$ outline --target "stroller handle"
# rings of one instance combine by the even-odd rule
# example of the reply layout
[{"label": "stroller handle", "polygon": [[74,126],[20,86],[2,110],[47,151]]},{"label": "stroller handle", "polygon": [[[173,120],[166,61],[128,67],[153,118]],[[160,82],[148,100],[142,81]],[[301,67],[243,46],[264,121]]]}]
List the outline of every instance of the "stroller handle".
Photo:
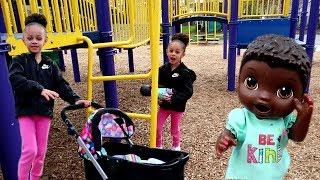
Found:
[{"label": "stroller handle", "polygon": [[[65,107],[61,112],[61,114],[60,114],[63,121],[66,124],[68,133],[70,135],[80,136],[79,135],[72,123],[67,116],[66,112],[69,111],[77,110],[81,109],[85,109],[86,107],[85,108],[84,104],[73,104],[75,105],[70,105]],[[91,102],[91,107],[96,108],[94,109],[103,108],[100,104],[93,102]]]}]

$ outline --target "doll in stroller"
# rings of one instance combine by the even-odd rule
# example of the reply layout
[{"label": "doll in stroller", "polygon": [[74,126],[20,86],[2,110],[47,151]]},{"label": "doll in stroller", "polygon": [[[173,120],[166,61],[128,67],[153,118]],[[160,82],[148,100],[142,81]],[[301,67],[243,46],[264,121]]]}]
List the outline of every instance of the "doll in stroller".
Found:
[{"label": "doll in stroller", "polygon": [[[100,105],[93,102],[92,107],[96,109],[90,115],[85,125],[80,134],[78,133],[67,115],[67,111],[72,111],[85,108],[83,105],[71,105],[64,108],[61,112],[61,117],[67,127],[68,134],[76,137],[79,147],[79,154],[84,162],[84,166],[85,176],[87,180],[105,179],[116,180],[127,180],[125,179],[144,180],[150,179],[157,180],[184,180],[184,167],[189,158],[188,152],[176,151],[152,148],[140,145],[134,145],[130,139],[134,133],[134,125],[130,117],[118,109],[110,108],[104,108]],[[107,138],[109,141],[102,141]],[[125,140],[124,144],[121,140]]]}]

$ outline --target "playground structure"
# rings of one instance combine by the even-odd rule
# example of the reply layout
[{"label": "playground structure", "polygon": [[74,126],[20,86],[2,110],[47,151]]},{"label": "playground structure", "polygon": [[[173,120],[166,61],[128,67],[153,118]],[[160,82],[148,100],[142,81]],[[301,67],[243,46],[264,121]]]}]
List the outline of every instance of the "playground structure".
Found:
[{"label": "playground structure", "polygon": [[[171,32],[181,32],[181,24],[194,21],[216,21],[223,24],[223,58],[228,60],[228,90],[233,91],[235,88],[235,78],[236,52],[238,47],[238,54],[240,49],[245,47],[254,39],[259,35],[268,34],[278,34],[290,37],[295,39],[298,19],[299,0],[164,0],[162,7],[162,15],[164,38],[164,50],[168,43],[168,37],[170,34],[170,25],[172,25]],[[306,26],[306,14],[308,7],[308,0],[304,0],[302,6],[300,29],[299,43],[305,46],[307,53],[312,61],[319,10],[319,1],[312,0],[309,9],[310,14],[307,29],[307,36],[306,41],[304,38]],[[227,54],[227,42],[229,38],[228,57]],[[166,59],[165,54],[163,59]]]},{"label": "playground structure", "polygon": [[[42,12],[49,19],[47,28],[49,41],[44,48],[49,49],[71,49],[75,76],[80,75],[76,68],[77,58],[76,48],[83,47],[88,47],[88,79],[87,86],[88,94],[87,98],[92,101],[92,83],[104,81],[106,107],[118,107],[118,99],[116,85],[116,80],[131,80],[152,78],[151,114],[126,113],[131,117],[150,120],[150,146],[155,147],[157,93],[159,57],[158,58],[160,30],[159,25],[160,1],[126,0],[111,0],[106,3],[102,0],[72,0],[64,1],[54,0],[48,1],[42,0],[40,4],[35,0],[24,1],[20,0],[1,0],[0,25],[0,66],[2,71],[0,76],[1,92],[4,98],[0,116],[7,120],[1,123],[3,137],[10,137],[10,142],[2,142],[7,149],[1,149],[4,155],[1,160],[4,176],[8,177],[15,174],[16,163],[20,153],[18,127],[14,117],[14,103],[10,85],[5,57],[6,52],[13,56],[27,51],[21,41],[24,18],[32,12]],[[173,32],[180,32],[180,24],[192,21],[210,21],[214,20],[223,23],[224,41],[227,42],[227,26],[229,26],[228,90],[234,90],[236,48],[244,48],[255,36],[266,33],[276,33],[277,28],[271,27],[272,32],[264,31],[254,35],[243,27],[257,25],[263,22],[268,26],[274,25],[284,27],[287,36],[294,37],[295,33],[290,27],[295,27],[298,21],[296,10],[300,3],[296,0],[269,1],[265,0],[219,0],[173,1],[163,0],[162,6],[163,45],[164,51],[168,45],[171,25]],[[151,51],[151,71],[145,74],[115,75],[113,54],[115,53],[113,48],[121,48],[128,49],[130,72],[133,72],[133,66],[132,49],[143,44],[150,41]],[[312,0],[307,35],[307,41],[303,42],[311,59],[314,45],[314,37],[319,4],[318,0]],[[98,49],[102,76],[93,76],[92,72],[93,62],[93,49]],[[259,4],[266,4],[271,2],[281,8],[271,9],[272,5],[268,5],[268,11],[263,9]],[[224,55],[226,58],[227,43],[224,43]],[[290,4],[291,6],[291,15],[289,19]],[[246,36],[238,36],[243,32]],[[258,19],[262,16],[266,19]],[[242,40],[243,44],[238,44]],[[163,60],[166,61],[166,55]]]},{"label": "playground structure", "polygon": [[190,22],[182,24],[180,24],[181,33],[185,33],[185,34],[189,35],[190,39],[190,43],[197,43],[195,44],[204,43],[208,43],[211,41],[219,41],[222,36],[222,27],[221,23],[214,21],[198,21],[194,22]]},{"label": "playground structure", "polygon": [[[159,58],[157,52],[159,45],[160,29],[159,25],[160,15],[160,8],[156,1],[130,0],[117,0],[107,3],[103,0],[92,1],[90,0],[73,0],[65,1],[53,0],[49,2],[44,0],[40,2],[36,0],[25,1],[21,0],[14,1],[8,0],[1,0],[0,16],[1,60],[1,91],[5,98],[1,107],[6,111],[1,111],[1,117],[7,120],[2,122],[1,126],[5,129],[2,132],[8,141],[3,142],[2,150],[1,164],[3,175],[6,179],[16,179],[17,163],[20,155],[20,142],[18,125],[15,119],[13,96],[8,78],[8,70],[5,55],[7,51],[10,56],[18,55],[27,51],[21,39],[24,26],[24,18],[31,13],[43,13],[48,20],[47,32],[49,41],[44,47],[44,49],[71,49],[72,59],[77,65],[76,48],[83,47],[88,47],[88,80],[87,85],[88,92],[87,99],[92,100],[92,86],[94,82],[104,82],[106,102],[106,107],[118,107],[117,91],[115,80],[151,79],[153,89],[151,100],[151,114],[127,113],[131,117],[149,120],[150,124],[150,146],[154,147],[155,143],[157,100],[157,95]],[[151,51],[151,71],[145,74],[121,75],[115,75],[114,62],[113,56],[114,52],[113,48],[124,48],[131,49],[150,41]],[[92,72],[93,62],[93,50],[97,48],[100,59],[100,65],[102,72],[102,76],[93,76]]]},{"label": "playground structure", "polygon": [[[191,12],[199,15],[203,14],[204,11],[208,11],[212,12],[217,11],[222,7],[222,5],[221,1],[170,1],[169,5],[170,9],[169,15],[170,14],[169,20],[172,24],[172,20],[179,18],[180,19],[182,19],[186,16],[184,15]],[[216,34],[218,30],[219,32],[221,28],[216,24],[220,22],[214,21],[207,21],[203,20],[205,21],[194,21],[196,26],[196,32],[192,34],[190,28],[190,22],[188,22],[188,31],[184,33],[189,34],[190,38],[192,41],[190,42],[196,42],[197,44],[202,41],[206,42],[211,41],[218,41],[220,36]],[[180,24],[180,29],[182,33],[183,31],[183,24]],[[179,15],[175,17],[173,17],[178,11],[181,16]]]}]

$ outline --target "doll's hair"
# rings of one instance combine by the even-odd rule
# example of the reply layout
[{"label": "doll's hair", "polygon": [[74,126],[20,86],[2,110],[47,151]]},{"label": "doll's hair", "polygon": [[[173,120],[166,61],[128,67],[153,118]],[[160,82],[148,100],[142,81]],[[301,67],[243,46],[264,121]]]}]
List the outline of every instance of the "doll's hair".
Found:
[{"label": "doll's hair", "polygon": [[47,22],[46,17],[42,14],[38,13],[34,13],[26,17],[25,22],[25,26],[27,26],[35,24],[39,24],[43,26],[45,28],[46,28]]},{"label": "doll's hair", "polygon": [[173,35],[171,39],[172,43],[174,41],[180,41],[184,46],[183,50],[184,48],[184,51],[189,43],[189,36],[185,34],[181,33],[177,33]]},{"label": "doll's hair", "polygon": [[311,70],[311,64],[308,56],[304,48],[296,43],[294,40],[288,37],[284,37],[279,35],[269,34],[271,35],[267,35],[261,36],[257,38],[252,42],[248,45],[248,49],[245,52],[241,63],[240,72],[245,63],[252,60],[261,61],[267,63],[270,67],[274,68],[275,67],[279,67],[291,70],[298,72],[298,73],[303,84],[304,91],[307,86]]}]

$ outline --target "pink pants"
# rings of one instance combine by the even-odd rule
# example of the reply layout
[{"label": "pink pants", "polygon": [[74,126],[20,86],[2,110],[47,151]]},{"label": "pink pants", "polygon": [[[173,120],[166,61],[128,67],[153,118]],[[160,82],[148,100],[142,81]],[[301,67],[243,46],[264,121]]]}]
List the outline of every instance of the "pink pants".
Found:
[{"label": "pink pants", "polygon": [[159,108],[158,112],[157,129],[157,134],[156,145],[157,147],[161,147],[162,145],[162,141],[163,127],[166,120],[169,116],[170,114],[171,116],[171,130],[172,142],[172,146],[175,147],[180,146],[180,135],[181,137],[180,131],[180,127],[179,125],[182,118],[184,114],[184,112],[179,112],[171,110],[163,109],[164,108]]},{"label": "pink pants", "polygon": [[22,116],[18,117],[19,122],[22,145],[21,155],[19,160],[18,169],[18,180],[28,180],[30,175],[30,180],[36,180],[40,179],[43,171],[45,155],[46,154],[48,138],[51,121],[50,117],[41,116],[37,115],[33,115],[29,116]]}]

